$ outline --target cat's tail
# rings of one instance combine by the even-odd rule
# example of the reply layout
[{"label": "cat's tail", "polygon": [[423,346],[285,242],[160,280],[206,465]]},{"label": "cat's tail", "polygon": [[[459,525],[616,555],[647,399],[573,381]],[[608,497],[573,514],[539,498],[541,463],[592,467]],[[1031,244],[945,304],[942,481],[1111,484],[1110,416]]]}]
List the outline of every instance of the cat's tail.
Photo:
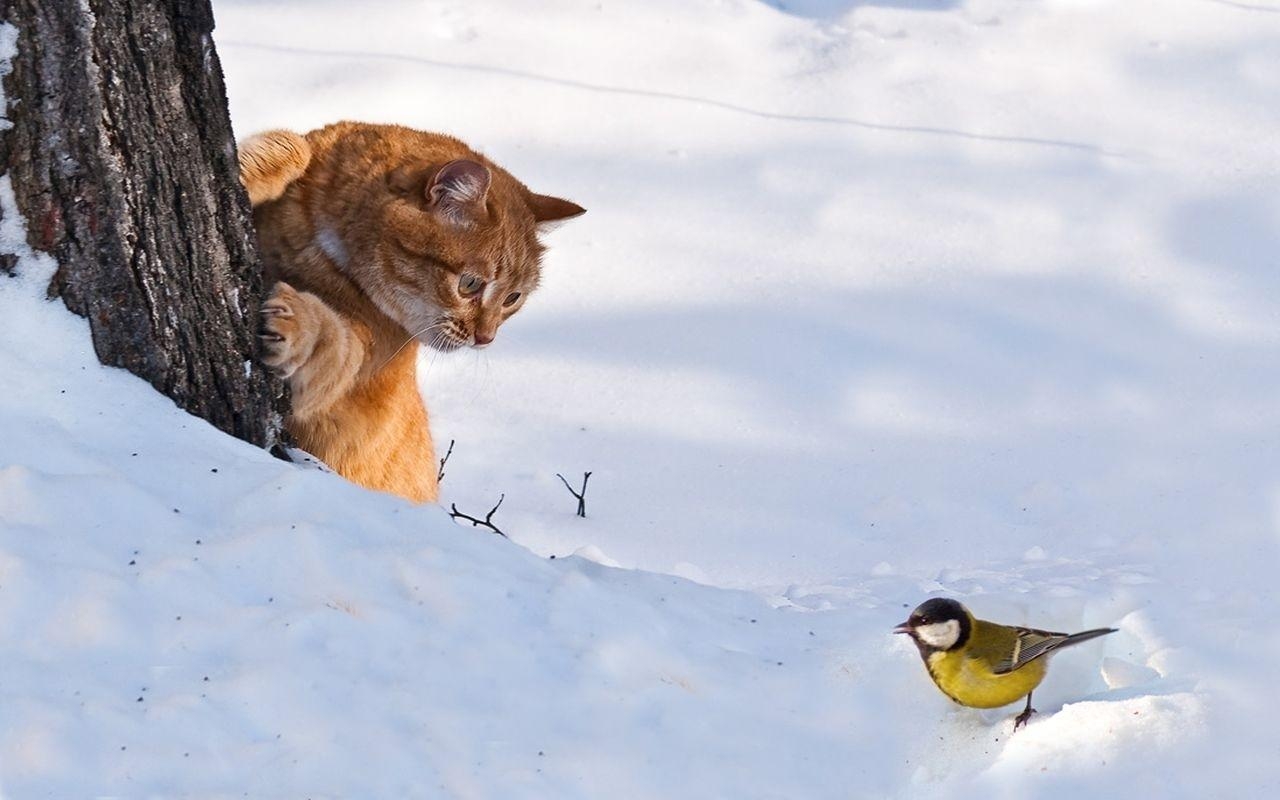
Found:
[{"label": "cat's tail", "polygon": [[305,138],[288,130],[271,130],[251,136],[238,145],[239,157],[240,179],[248,193],[251,203],[254,207],[279,198],[290,184],[304,174],[311,158],[311,150]]}]

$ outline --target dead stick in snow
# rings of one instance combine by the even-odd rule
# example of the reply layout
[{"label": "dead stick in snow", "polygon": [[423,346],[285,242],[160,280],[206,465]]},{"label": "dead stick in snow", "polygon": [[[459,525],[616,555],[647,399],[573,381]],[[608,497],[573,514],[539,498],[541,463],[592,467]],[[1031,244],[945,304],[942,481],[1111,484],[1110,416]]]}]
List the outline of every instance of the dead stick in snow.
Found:
[{"label": "dead stick in snow", "polygon": [[492,518],[502,503],[505,498],[505,494],[501,494],[499,500],[495,505],[488,513],[483,520],[481,520],[458,511],[455,504],[451,504],[451,509],[450,516],[454,519],[462,519],[471,522],[474,527],[486,527],[496,534],[508,538],[505,533],[492,523]]},{"label": "dead stick in snow", "polygon": [[557,477],[560,478],[568,490],[578,501],[577,516],[581,518],[586,518],[585,501],[585,494],[587,487],[587,483],[593,472],[584,472],[584,476],[581,490],[576,492],[570,485],[563,475],[556,473]]},{"label": "dead stick in snow", "polygon": [[437,481],[438,483],[442,481],[445,474],[445,466],[451,455],[455,442],[455,440],[451,439],[448,449],[444,457],[439,462],[439,468]]}]

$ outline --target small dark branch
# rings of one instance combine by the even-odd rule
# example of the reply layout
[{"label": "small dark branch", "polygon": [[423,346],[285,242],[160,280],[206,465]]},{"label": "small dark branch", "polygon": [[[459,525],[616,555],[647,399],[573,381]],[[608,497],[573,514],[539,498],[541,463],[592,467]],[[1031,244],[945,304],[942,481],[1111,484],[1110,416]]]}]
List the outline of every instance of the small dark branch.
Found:
[{"label": "small dark branch", "polygon": [[446,454],[439,462],[439,468],[437,480],[438,483],[443,480],[445,473],[445,466],[451,455],[455,442],[456,441],[451,439]]},{"label": "small dark branch", "polygon": [[455,504],[451,504],[451,509],[450,516],[454,519],[462,519],[469,522],[475,527],[486,527],[496,534],[508,538],[505,533],[492,523],[492,518],[506,497],[503,493],[493,508],[488,512],[483,520],[468,515],[458,511]]},{"label": "small dark branch", "polygon": [[587,487],[587,483],[592,474],[590,471],[584,473],[584,477],[582,483],[582,487],[580,491],[575,491],[564,476],[557,473],[557,477],[560,478],[568,490],[578,501],[577,516],[584,519],[586,516],[585,495]]}]

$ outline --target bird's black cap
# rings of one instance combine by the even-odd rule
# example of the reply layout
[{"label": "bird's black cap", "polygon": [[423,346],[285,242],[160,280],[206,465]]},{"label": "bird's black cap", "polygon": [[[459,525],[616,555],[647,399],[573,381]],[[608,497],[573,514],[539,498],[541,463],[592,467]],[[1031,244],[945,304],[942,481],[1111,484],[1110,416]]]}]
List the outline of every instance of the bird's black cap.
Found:
[{"label": "bird's black cap", "polygon": [[959,624],[958,639],[948,649],[954,649],[963,645],[968,639],[971,633],[970,616],[962,604],[950,598],[931,598],[915,608],[908,619],[895,628],[893,632],[908,634],[914,639],[925,656],[927,650],[933,650],[915,634],[916,627],[956,620]]},{"label": "bird's black cap", "polygon": [[909,620],[914,625],[929,624],[951,620],[967,620],[968,615],[963,605],[954,599],[946,598],[931,598],[918,606],[911,614]]}]

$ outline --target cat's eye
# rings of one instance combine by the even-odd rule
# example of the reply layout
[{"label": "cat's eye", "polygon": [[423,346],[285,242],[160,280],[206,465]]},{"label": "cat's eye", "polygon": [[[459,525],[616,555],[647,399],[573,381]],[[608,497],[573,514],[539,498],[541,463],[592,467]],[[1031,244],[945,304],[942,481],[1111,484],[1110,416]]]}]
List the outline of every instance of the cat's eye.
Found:
[{"label": "cat's eye", "polygon": [[467,273],[462,275],[459,280],[458,287],[458,293],[464,297],[469,297],[474,295],[480,291],[485,285],[485,281],[477,275]]},{"label": "cat's eye", "polygon": [[505,298],[504,303],[503,302],[504,307],[509,307],[515,304],[521,297],[521,292],[513,292]]}]

